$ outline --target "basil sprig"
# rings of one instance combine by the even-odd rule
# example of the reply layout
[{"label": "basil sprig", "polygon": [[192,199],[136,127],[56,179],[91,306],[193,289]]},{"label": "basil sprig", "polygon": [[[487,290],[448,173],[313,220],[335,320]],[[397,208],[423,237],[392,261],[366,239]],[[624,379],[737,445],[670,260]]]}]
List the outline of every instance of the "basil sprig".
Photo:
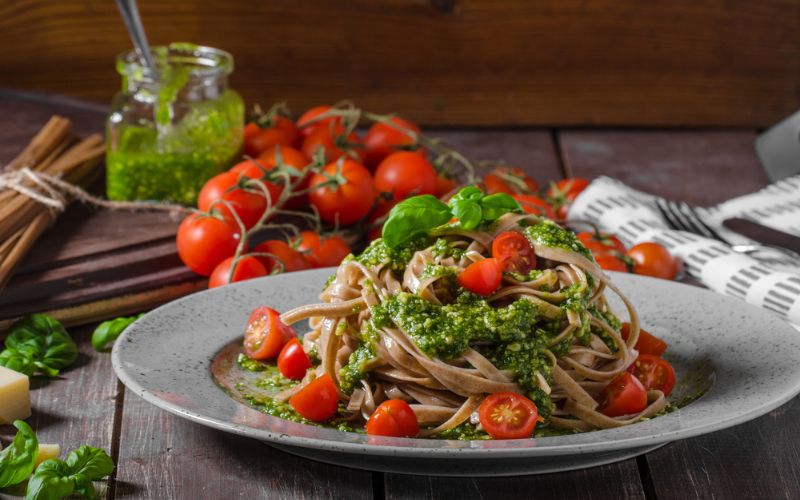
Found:
[{"label": "basil sprig", "polygon": [[115,466],[114,462],[103,450],[85,445],[69,453],[65,462],[58,459],[48,459],[41,463],[28,483],[25,500],[54,500],[73,495],[86,499],[93,499],[97,496],[92,482],[100,479],[111,474]]},{"label": "basil sprig", "polygon": [[77,358],[78,350],[77,346],[60,322],[45,314],[31,314],[12,324],[5,342],[5,349],[0,354],[0,365],[30,376],[39,373],[51,377],[57,376],[61,370],[73,364]]},{"label": "basil sprig", "polygon": [[103,322],[95,329],[92,335],[91,342],[95,350],[102,352],[109,350],[116,340],[127,327],[142,316],[143,314],[130,317],[121,317]]},{"label": "basil sprig", "polygon": [[4,488],[21,483],[30,476],[34,469],[35,462],[38,452],[38,441],[34,432],[25,422],[18,420],[13,423],[18,431],[11,444],[0,453],[0,488]]},{"label": "basil sprig", "polygon": [[462,189],[446,204],[432,195],[415,196],[399,203],[392,209],[384,225],[382,237],[388,247],[395,248],[448,222],[453,218],[459,219],[455,226],[469,230],[474,229],[484,222],[490,222],[509,212],[517,212],[521,210],[518,202],[509,195],[504,193],[486,195],[476,186],[469,186]]}]

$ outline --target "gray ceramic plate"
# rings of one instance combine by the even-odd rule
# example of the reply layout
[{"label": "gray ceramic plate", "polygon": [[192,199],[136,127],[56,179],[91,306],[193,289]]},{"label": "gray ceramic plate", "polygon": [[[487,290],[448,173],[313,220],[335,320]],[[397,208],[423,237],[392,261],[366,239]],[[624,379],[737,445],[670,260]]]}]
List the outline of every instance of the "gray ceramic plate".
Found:
[{"label": "gray ceramic plate", "polygon": [[614,274],[613,280],[631,297],[647,329],[668,341],[671,346],[667,356],[677,369],[679,381],[671,399],[677,400],[704,392],[699,399],[673,413],[622,428],[567,436],[507,441],[452,441],[375,437],[304,425],[265,415],[233,400],[214,383],[209,370],[211,360],[222,347],[241,337],[248,314],[257,305],[268,305],[282,311],[314,301],[331,270],[315,270],[262,278],[191,295],[158,308],[134,323],[117,342],[112,355],[115,372],[128,388],[156,406],[203,425],[258,439],[291,453],[326,462],[375,470],[444,475],[507,475],[550,472],[603,464],[631,457],[672,441],[712,432],[751,420],[786,402],[800,391],[800,334],[776,316],[745,303],[706,290],[677,283],[629,275]]}]

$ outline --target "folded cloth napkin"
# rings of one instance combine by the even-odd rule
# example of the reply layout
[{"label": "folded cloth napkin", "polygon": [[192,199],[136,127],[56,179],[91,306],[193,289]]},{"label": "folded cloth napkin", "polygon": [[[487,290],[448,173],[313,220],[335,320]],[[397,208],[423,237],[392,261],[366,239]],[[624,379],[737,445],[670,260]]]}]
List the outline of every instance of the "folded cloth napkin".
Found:
[{"label": "folded cloth napkin", "polygon": [[[687,232],[671,230],[655,203],[656,197],[634,189],[617,180],[607,177],[601,177],[594,180],[578,197],[569,209],[568,221],[588,220],[604,231],[616,234],[628,246],[647,241],[658,242],[684,261],[687,273],[712,290],[739,298],[776,313],[795,325],[800,325],[800,261],[774,250],[767,249],[748,255],[735,252],[725,243]],[[757,192],[727,201],[716,206],[697,210],[704,221],[732,244],[756,243],[751,240],[722,226],[722,221],[732,217],[745,218],[800,237],[800,175],[771,185]]]}]

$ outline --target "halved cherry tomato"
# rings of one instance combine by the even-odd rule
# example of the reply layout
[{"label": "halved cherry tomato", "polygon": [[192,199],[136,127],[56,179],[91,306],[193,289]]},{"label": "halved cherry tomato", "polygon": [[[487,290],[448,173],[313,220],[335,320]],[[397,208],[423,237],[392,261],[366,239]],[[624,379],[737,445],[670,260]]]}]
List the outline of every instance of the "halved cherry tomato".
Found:
[{"label": "halved cherry tomato", "polygon": [[637,413],[643,411],[647,406],[647,392],[641,382],[629,372],[623,372],[615,377],[601,392],[602,403],[598,411],[608,416],[613,417]]},{"label": "halved cherry tomato", "polygon": [[[656,356],[661,356],[668,349],[668,344],[661,339],[651,334],[640,327],[639,337],[634,347],[640,354],[646,354]],[[623,339],[627,341],[630,334],[630,323],[622,323],[620,332]]]},{"label": "halved cherry tomato", "polygon": [[458,277],[459,283],[465,288],[480,295],[486,296],[490,295],[499,288],[501,283],[503,266],[498,258],[488,258],[483,260],[471,263]]},{"label": "halved cherry tomato", "polygon": [[555,219],[555,214],[552,207],[548,202],[537,196],[533,195],[528,195],[516,194],[511,196],[519,202],[520,206],[526,213],[546,217],[550,219]]},{"label": "halved cherry tomato", "polygon": [[577,233],[578,239],[583,243],[586,248],[596,255],[602,253],[616,252],[623,255],[627,250],[622,242],[615,235],[602,232],[590,232],[586,231]]},{"label": "halved cherry tomato", "polygon": [[337,413],[339,397],[336,387],[331,377],[326,373],[312,381],[289,399],[289,404],[302,416],[310,420],[318,422],[326,421],[332,417]]},{"label": "halved cherry tomato", "polygon": [[279,370],[282,375],[290,379],[299,380],[305,376],[306,372],[312,365],[310,359],[303,349],[297,338],[291,338],[283,347],[278,356],[277,365]]},{"label": "halved cherry tomato", "polygon": [[366,424],[366,430],[368,435],[377,435],[397,437],[415,437],[419,432],[419,427],[417,418],[413,411],[407,402],[399,399],[392,399],[383,402],[377,407],[368,420]]},{"label": "halved cherry tomato", "polygon": [[440,198],[454,190],[458,185],[457,181],[454,179],[441,174],[437,176],[436,183],[436,196]]},{"label": "halved cherry tomato", "polygon": [[233,265],[234,257],[229,257],[216,266],[210,277],[208,287],[213,288],[234,282],[238,282],[267,275],[268,273],[264,266],[254,257],[250,256],[244,256],[239,259],[231,277],[231,269]]},{"label": "halved cherry tomato", "polygon": [[487,194],[504,193],[512,195],[515,194],[522,194],[527,195],[535,193],[539,190],[539,184],[518,167],[497,167],[485,176],[484,181]]},{"label": "halved cherry tomato", "polygon": [[425,157],[415,152],[399,151],[388,155],[380,164],[375,172],[374,179],[378,191],[392,194],[394,200],[402,200],[411,195],[436,194],[437,182],[437,173]]},{"label": "halved cherry tomato", "polygon": [[258,360],[273,359],[277,356],[288,341],[296,337],[294,330],[280,319],[280,314],[274,309],[262,306],[253,310],[249,318],[245,331],[243,347],[245,353],[249,358]]},{"label": "halved cherry tomato", "polygon": [[647,354],[640,354],[634,363],[628,368],[628,372],[634,375],[642,384],[646,390],[661,390],[667,397],[672,391],[675,384],[675,372],[670,363],[660,357]]},{"label": "halved cherry tomato", "polygon": [[[259,221],[267,207],[266,196],[259,186],[243,187],[249,176],[231,171],[216,175],[207,182],[201,190],[198,197],[198,207],[201,211],[208,212],[213,208],[225,217],[234,220],[231,210],[235,211],[245,228],[250,229]],[[262,184],[267,187],[273,203],[277,200],[282,188],[267,182]],[[242,168],[258,168],[256,165]]]},{"label": "halved cherry tomato", "polygon": [[327,162],[334,162],[342,157],[352,159],[360,163],[363,159],[364,152],[363,145],[358,137],[354,132],[346,133],[344,126],[334,124],[333,128],[325,127],[317,127],[307,136],[303,142],[301,150],[308,158],[313,158],[318,150],[322,149],[325,154],[325,158]]},{"label": "halved cherry tomato", "polygon": [[593,254],[596,263],[603,269],[608,271],[629,272],[629,269],[624,261],[616,256],[608,253]]},{"label": "halved cherry tomato", "polygon": [[389,155],[400,150],[412,150],[417,148],[416,138],[421,132],[420,128],[412,122],[395,116],[390,118],[391,124],[382,122],[374,123],[364,136],[364,142],[366,149],[365,166],[373,170]]},{"label": "halved cherry tomato", "polygon": [[317,233],[313,231],[302,231],[300,234],[299,243],[296,249],[302,252],[313,268],[338,266],[344,258],[351,253],[350,247],[341,236],[333,235],[322,237]]},{"label": "halved cherry tomato", "polygon": [[[322,220],[329,223],[351,224],[366,216],[372,208],[377,193],[371,173],[362,165],[354,161],[346,160],[331,163],[320,173],[315,174],[311,180],[309,198],[310,202],[318,211]],[[331,179],[343,178],[344,183],[336,186],[329,186]]]},{"label": "halved cherry tomato", "polygon": [[256,257],[263,265],[266,269],[268,273],[277,270],[284,272],[292,272],[300,270],[309,269],[311,266],[305,256],[290,246],[286,242],[279,240],[269,240],[260,244],[253,249],[252,253],[257,254],[259,253],[271,255],[257,255]]},{"label": "halved cherry tomato", "polygon": [[204,276],[210,276],[217,265],[227,258],[235,254],[241,236],[235,224],[218,216],[194,213],[188,216],[182,221],[178,229],[176,239],[178,254],[183,263],[194,272]]},{"label": "halved cherry tomato", "polygon": [[532,401],[523,395],[509,392],[504,392],[488,395],[481,404],[478,411],[481,425],[493,439],[523,439],[531,437],[538,421],[538,409]]},{"label": "halved cherry tomato", "polygon": [[665,247],[655,242],[645,242],[632,246],[625,255],[632,259],[634,263],[633,268],[633,273],[671,280],[676,277],[678,266],[676,260]]},{"label": "halved cherry tomato", "polygon": [[497,236],[492,245],[492,257],[496,258],[501,261],[505,271],[526,274],[536,267],[536,256],[530,244],[525,236],[520,233],[513,231],[505,231]]},{"label": "halved cherry tomato", "polygon": [[270,125],[263,127],[254,122],[248,123],[244,129],[244,153],[249,156],[255,158],[268,149],[276,145],[291,146],[295,141],[298,135],[298,130],[294,123],[288,118],[281,116],[273,116],[270,120]]},{"label": "halved cherry tomato", "polygon": [[299,117],[296,124],[299,130],[300,136],[303,138],[308,137],[316,128],[321,127],[326,128],[332,123],[340,124],[342,121],[342,117],[338,116],[330,116],[317,121],[312,121],[317,117],[322,114],[331,110],[333,107],[326,105],[309,108],[304,114]]}]

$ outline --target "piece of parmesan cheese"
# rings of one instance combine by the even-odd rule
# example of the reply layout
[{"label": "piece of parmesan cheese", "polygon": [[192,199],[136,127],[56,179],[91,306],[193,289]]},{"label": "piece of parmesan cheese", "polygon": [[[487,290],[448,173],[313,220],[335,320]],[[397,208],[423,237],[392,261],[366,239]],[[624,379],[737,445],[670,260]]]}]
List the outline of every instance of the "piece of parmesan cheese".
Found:
[{"label": "piece of parmesan cheese", "polygon": [[29,377],[25,375],[1,366],[0,367],[0,424],[11,424],[15,420],[28,418],[31,414],[30,408]]},{"label": "piece of parmesan cheese", "polygon": [[48,459],[59,458],[61,449],[59,444],[41,444],[41,442],[38,446],[38,453],[35,462],[36,468],[42,462]]}]

